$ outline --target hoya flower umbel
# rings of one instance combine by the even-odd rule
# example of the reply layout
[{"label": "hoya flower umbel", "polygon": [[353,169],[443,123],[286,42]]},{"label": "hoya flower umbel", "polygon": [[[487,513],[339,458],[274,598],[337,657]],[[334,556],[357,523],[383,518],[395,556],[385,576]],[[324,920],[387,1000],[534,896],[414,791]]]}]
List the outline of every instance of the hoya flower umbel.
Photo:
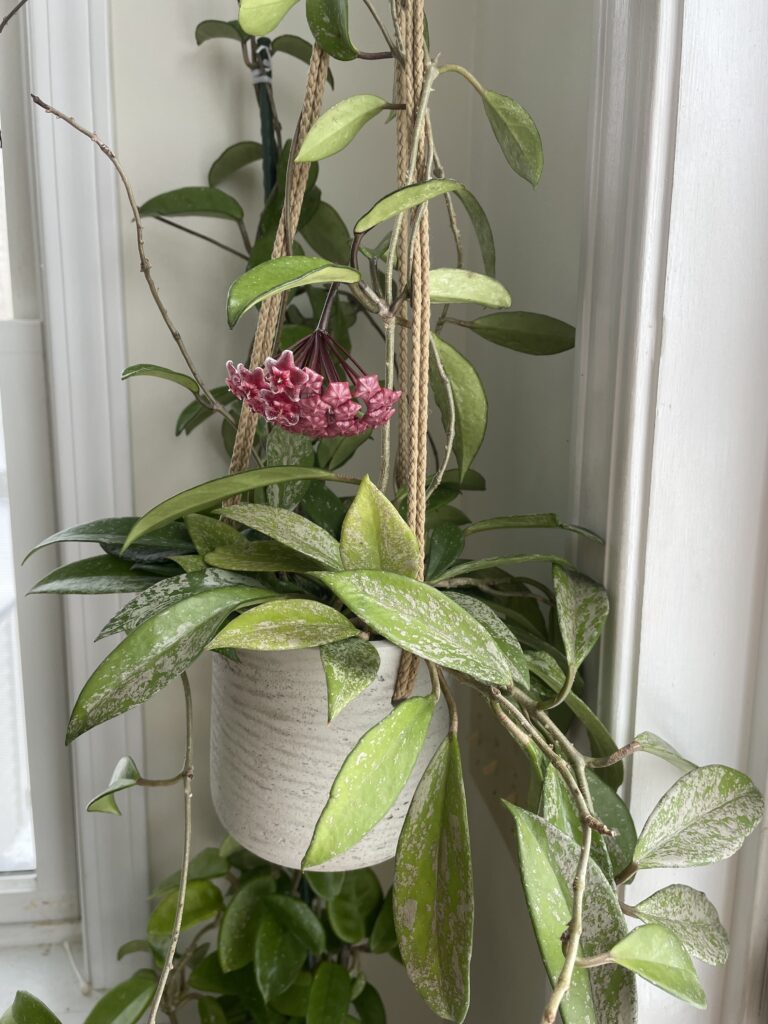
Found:
[{"label": "hoya flower umbel", "polygon": [[393,416],[400,392],[382,386],[375,375],[369,375],[325,330],[317,329],[297,343],[294,348],[284,350],[278,358],[268,357],[263,367],[252,369],[228,361],[227,387],[253,411],[284,430],[315,438],[355,435],[384,424]]}]

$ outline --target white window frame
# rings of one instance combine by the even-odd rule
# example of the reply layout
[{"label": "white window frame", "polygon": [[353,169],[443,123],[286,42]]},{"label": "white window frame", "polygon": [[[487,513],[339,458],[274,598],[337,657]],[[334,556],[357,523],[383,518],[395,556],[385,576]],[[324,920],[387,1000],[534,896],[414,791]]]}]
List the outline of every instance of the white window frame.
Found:
[{"label": "white window frame", "polygon": [[[112,168],[93,144],[28,103],[29,91],[36,92],[113,141],[109,9],[103,0],[37,0],[27,6],[7,31],[19,33],[18,58],[5,66],[3,86],[25,118],[33,152],[25,167],[34,167],[32,204],[38,217],[43,343],[34,344],[41,326],[32,321],[12,323],[14,345],[27,348],[18,356],[41,377],[44,353],[48,381],[55,487],[39,504],[47,511],[56,508],[56,522],[36,522],[32,513],[18,545],[21,550],[56,528],[130,512],[133,506],[127,397],[119,375],[126,362],[117,181]],[[144,932],[149,881],[146,816],[143,793],[135,791],[123,804],[123,818],[85,814],[85,803],[104,787],[119,756],[128,752],[141,764],[143,749],[142,718],[137,710],[93,731],[75,743],[55,778],[64,786],[71,762],[80,893],[79,910],[82,921],[87,977],[96,988],[104,988],[130,973],[131,964],[117,964],[114,954],[121,943]],[[92,643],[104,622],[119,606],[118,598],[69,598],[64,601],[68,706],[108,648]],[[26,695],[35,825],[46,816],[38,811],[35,778],[51,780],[54,758],[64,759],[64,718],[47,737],[50,759],[44,760],[34,735],[39,714],[29,686]],[[18,574],[22,588],[45,567],[45,554]],[[61,843],[38,842],[38,859],[61,856]],[[39,602],[59,603],[55,598],[26,598],[22,619],[39,613]],[[58,550],[59,560],[72,560],[94,552],[69,545]],[[28,318],[36,315],[26,293],[14,314]],[[61,662],[50,682],[61,685]]]},{"label": "white window frame", "polygon": [[[601,652],[601,706],[621,743],[643,728],[659,732],[698,763],[721,762],[747,770],[764,791],[768,775],[768,702],[762,680],[768,667],[768,635],[763,612],[766,590],[768,404],[764,398],[768,377],[768,300],[764,281],[768,257],[768,205],[764,188],[768,169],[768,81],[764,57],[768,43],[768,10],[762,0],[725,4],[713,0],[600,0],[596,82],[594,96],[574,433],[573,514],[607,538],[605,558],[580,550],[581,565],[606,579],[613,602],[612,622]],[[675,879],[708,890],[731,934],[733,951],[727,968],[702,970],[710,1006],[704,1014],[641,984],[640,1017],[685,1023],[755,1024],[764,1019],[768,856],[764,824],[735,861],[674,874]],[[630,772],[631,806],[641,821],[677,775],[669,766],[645,756]],[[643,872],[628,896],[632,901],[671,882],[670,872]],[[738,160],[725,157],[726,135],[738,149]]]}]

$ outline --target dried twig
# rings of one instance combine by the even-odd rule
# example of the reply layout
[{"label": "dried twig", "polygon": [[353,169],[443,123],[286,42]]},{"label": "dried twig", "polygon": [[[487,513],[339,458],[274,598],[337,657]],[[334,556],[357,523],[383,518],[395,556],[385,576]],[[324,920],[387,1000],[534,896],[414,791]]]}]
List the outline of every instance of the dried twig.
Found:
[{"label": "dried twig", "polygon": [[3,31],[13,18],[24,6],[27,2],[27,0],[20,0],[0,22],[0,33],[4,32]]}]

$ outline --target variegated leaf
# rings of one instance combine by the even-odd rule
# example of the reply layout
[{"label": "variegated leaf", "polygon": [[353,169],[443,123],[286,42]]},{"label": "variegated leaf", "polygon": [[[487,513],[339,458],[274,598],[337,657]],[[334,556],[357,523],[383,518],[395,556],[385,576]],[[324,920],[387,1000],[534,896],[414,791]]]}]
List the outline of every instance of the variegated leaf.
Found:
[{"label": "variegated leaf", "polygon": [[636,829],[629,808],[613,789],[602,778],[592,771],[588,771],[588,782],[596,816],[613,830],[616,835],[604,837],[612,868],[611,877],[618,875],[629,865],[632,859],[637,839]]},{"label": "variegated leaf", "polygon": [[207,645],[211,649],[230,648],[256,650],[284,650],[316,647],[354,636],[359,632],[345,616],[333,608],[319,602],[302,599],[274,600],[240,615],[225,626]]},{"label": "variegated leaf", "polygon": [[186,527],[199,555],[204,556],[214,549],[221,547],[236,547],[249,544],[239,531],[215,518],[197,513],[190,513],[184,520]]},{"label": "variegated leaf", "polygon": [[321,657],[326,678],[328,698],[328,721],[332,721],[351,701],[371,685],[377,676],[380,663],[378,651],[373,644],[357,637],[350,638],[323,645],[320,649]]},{"label": "variegated leaf", "polygon": [[[539,815],[577,843],[581,843],[582,833],[582,826],[576,805],[554,765],[549,762],[545,772],[539,806]],[[604,837],[595,831],[592,837],[590,854],[608,879],[612,882],[615,875]]]},{"label": "variegated leaf", "polygon": [[570,672],[575,672],[597,642],[604,626],[609,610],[607,593],[604,588],[588,577],[559,565],[554,565],[553,574],[558,620]]},{"label": "variegated leaf", "polygon": [[508,660],[514,682],[527,690],[531,687],[528,663],[518,640],[501,618],[482,601],[469,595],[457,591],[449,593],[450,598],[472,615],[491,635]]},{"label": "variegated leaf", "polygon": [[118,762],[112,774],[107,788],[87,804],[86,810],[92,812],[102,812],[118,815],[122,814],[113,795],[118,792],[136,785],[140,778],[140,774],[136,765],[132,758],[124,755]]},{"label": "variegated leaf", "polygon": [[282,572],[304,572],[318,567],[317,561],[273,540],[249,541],[244,545],[217,548],[209,552],[205,557],[206,564],[222,570],[247,573]]},{"label": "variegated leaf", "polygon": [[695,764],[682,756],[666,741],[652,732],[644,732],[635,737],[633,742],[639,751],[647,752],[666,761],[684,772],[688,772],[695,768]]},{"label": "variegated leaf", "polygon": [[[314,465],[314,451],[311,440],[303,435],[281,430],[279,427],[273,426],[268,435],[266,447],[266,467],[285,466],[299,466],[310,467]],[[300,502],[311,484],[310,480],[296,480],[284,483],[271,485],[266,489],[268,500],[270,505],[291,510]]]},{"label": "variegated leaf", "polygon": [[415,578],[419,575],[421,567],[421,555],[418,541],[395,507],[366,475],[363,480],[342,524],[340,549],[342,561],[345,569],[382,569]]},{"label": "variegated leaf", "polygon": [[342,564],[338,541],[325,530],[296,513],[265,505],[243,503],[227,508],[224,512],[228,518],[255,529],[283,545],[318,562],[322,566],[332,569],[342,569]]},{"label": "variegated leaf", "polygon": [[641,925],[611,949],[610,953],[613,961],[636,973],[641,977],[674,996],[699,1008],[706,1008],[707,1003],[706,996],[700,984],[690,957],[684,946],[671,930],[659,924]]},{"label": "variegated leaf", "polygon": [[633,915],[647,923],[656,923],[664,925],[674,932],[691,954],[704,962],[714,966],[724,965],[729,955],[729,940],[716,909],[703,892],[681,884],[672,884],[640,902],[633,910]]}]

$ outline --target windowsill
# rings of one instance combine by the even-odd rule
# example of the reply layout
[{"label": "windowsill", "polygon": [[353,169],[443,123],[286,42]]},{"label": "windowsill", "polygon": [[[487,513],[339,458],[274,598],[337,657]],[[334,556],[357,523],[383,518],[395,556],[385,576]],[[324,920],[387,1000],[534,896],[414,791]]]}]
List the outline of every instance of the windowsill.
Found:
[{"label": "windowsill", "polygon": [[[0,949],[0,990],[3,1002],[10,1005],[17,990],[26,990],[44,1002],[63,1024],[81,1024],[98,999],[100,994],[83,995],[65,949],[62,945],[38,945]],[[81,958],[81,946],[71,946],[77,963]],[[1,1005],[0,1015],[7,1006]]]}]

